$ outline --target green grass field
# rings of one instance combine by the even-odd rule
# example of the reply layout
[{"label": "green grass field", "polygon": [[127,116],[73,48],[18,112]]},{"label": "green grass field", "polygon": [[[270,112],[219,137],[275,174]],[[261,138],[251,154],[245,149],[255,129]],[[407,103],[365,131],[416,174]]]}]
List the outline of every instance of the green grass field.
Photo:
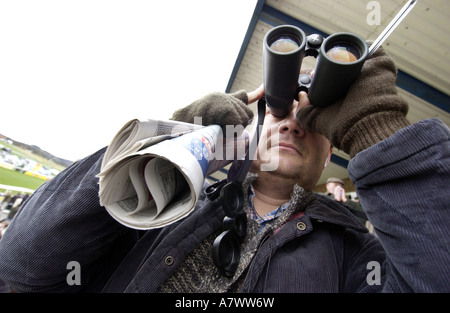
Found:
[{"label": "green grass field", "polygon": [[65,167],[59,164],[57,164],[38,155],[32,153],[32,152],[25,150],[20,147],[5,142],[1,142],[1,145],[11,149],[11,153],[18,156],[18,157],[28,159],[32,159],[39,163],[44,165],[50,168],[53,168],[58,170],[61,171],[65,169]]},{"label": "green grass field", "polygon": [[[46,182],[46,180],[31,176],[25,174],[20,172],[1,167],[0,168],[0,184],[19,187],[36,190],[41,185]],[[19,147],[5,142],[1,142],[1,145],[11,149],[11,154],[16,155],[21,158],[31,159],[50,168],[56,169],[60,171],[64,170],[64,166],[57,164],[42,157],[34,154]],[[1,193],[5,191],[4,189],[0,189]],[[17,193],[16,191],[13,191],[13,195]]]},{"label": "green grass field", "polygon": [[40,179],[36,177],[31,176],[12,170],[7,169],[0,167],[0,184],[27,188],[32,189],[36,189],[41,185],[47,181]]}]

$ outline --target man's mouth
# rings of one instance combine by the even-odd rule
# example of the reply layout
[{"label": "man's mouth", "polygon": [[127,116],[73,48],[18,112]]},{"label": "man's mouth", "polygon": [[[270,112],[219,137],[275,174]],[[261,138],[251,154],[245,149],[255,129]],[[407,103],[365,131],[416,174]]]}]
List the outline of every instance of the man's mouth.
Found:
[{"label": "man's mouth", "polygon": [[290,151],[295,152],[301,155],[300,151],[299,150],[295,145],[288,143],[284,142],[280,142],[278,145],[280,151],[281,150]]}]

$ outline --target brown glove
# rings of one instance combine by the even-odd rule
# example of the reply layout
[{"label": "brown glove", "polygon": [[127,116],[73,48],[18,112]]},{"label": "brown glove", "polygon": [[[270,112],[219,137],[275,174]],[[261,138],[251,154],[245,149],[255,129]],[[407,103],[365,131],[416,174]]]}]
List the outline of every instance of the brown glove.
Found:
[{"label": "brown glove", "polygon": [[406,116],[408,109],[407,103],[398,95],[395,84],[397,71],[394,63],[381,46],[370,59],[366,60],[359,76],[349,89],[345,97],[330,106],[322,108],[309,105],[300,109],[297,113],[297,117],[301,124],[307,128],[321,134],[330,140],[335,147],[347,153],[352,157],[361,151],[388,137],[400,129],[409,125]]},{"label": "brown glove", "polygon": [[206,126],[214,124],[221,126],[225,132],[226,125],[243,125],[245,128],[249,123],[249,122],[253,117],[253,111],[247,106],[248,98],[246,91],[240,91],[233,94],[228,94],[217,92],[209,94],[197,100],[191,104],[174,112],[172,119],[175,120],[190,123],[194,123],[194,117],[202,117],[202,125]]}]

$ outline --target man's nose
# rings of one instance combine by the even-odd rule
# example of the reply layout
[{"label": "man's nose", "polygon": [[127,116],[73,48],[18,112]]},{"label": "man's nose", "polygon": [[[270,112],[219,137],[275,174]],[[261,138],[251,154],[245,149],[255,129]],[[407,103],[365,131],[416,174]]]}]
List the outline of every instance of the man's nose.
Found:
[{"label": "man's nose", "polygon": [[296,112],[297,103],[294,103],[292,109],[288,115],[283,119],[279,126],[279,132],[281,133],[286,132],[290,132],[294,135],[298,137],[303,137],[305,134],[305,128],[301,125],[297,119],[295,112]]}]

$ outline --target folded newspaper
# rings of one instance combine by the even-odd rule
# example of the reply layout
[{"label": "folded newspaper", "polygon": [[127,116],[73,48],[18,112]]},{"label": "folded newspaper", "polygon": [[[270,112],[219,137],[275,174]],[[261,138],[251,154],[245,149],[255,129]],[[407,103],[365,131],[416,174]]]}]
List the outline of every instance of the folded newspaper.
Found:
[{"label": "folded newspaper", "polygon": [[221,129],[218,125],[204,126],[174,121],[148,120],[139,120],[135,119],[126,123],[113,139],[104,156],[99,175],[99,196],[101,205],[105,207],[111,216],[121,223],[129,227],[137,229],[149,229],[162,227],[170,224],[188,215],[194,209],[203,187],[204,181],[207,176],[230,163],[237,157],[245,155],[245,150],[248,143],[248,134],[245,130],[230,140],[224,139]]}]

